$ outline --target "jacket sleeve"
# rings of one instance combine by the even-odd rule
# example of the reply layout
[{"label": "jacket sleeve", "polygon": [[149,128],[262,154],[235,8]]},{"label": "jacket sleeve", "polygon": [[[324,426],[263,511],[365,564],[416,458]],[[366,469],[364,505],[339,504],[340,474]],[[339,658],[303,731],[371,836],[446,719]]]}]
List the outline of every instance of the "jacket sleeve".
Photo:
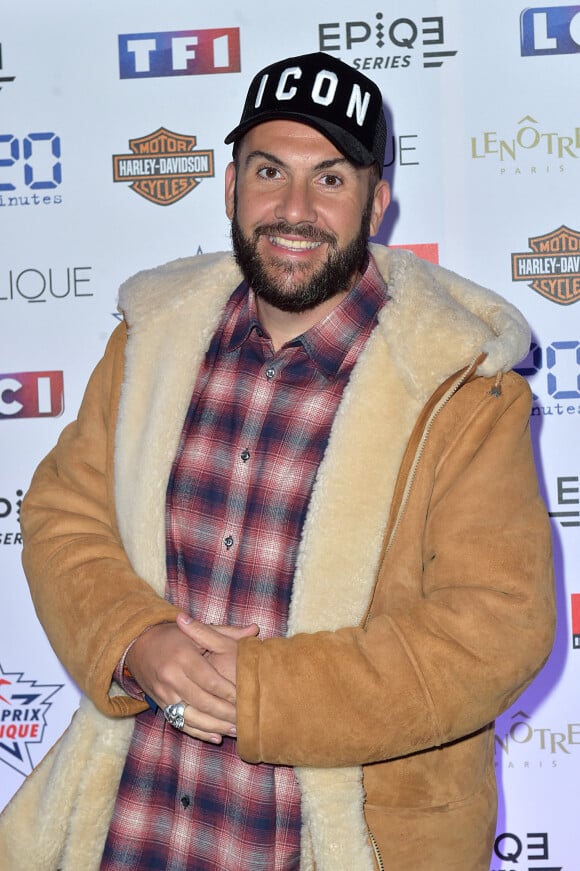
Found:
[{"label": "jacket sleeve", "polygon": [[527,384],[512,373],[504,378],[502,396],[494,397],[489,380],[478,379],[462,388],[438,416],[418,462],[409,497],[381,566],[369,617],[365,626],[264,640],[246,639],[240,644],[238,660],[238,751],[245,760],[318,767],[368,764],[451,743],[488,725],[518,697],[547,659],[553,639],[555,616],[549,519],[539,495],[529,435],[530,396]]},{"label": "jacket sleeve", "polygon": [[113,332],[104,356],[90,378],[77,419],[64,429],[56,446],[38,466],[22,505],[23,565],[38,617],[57,656],[82,691],[107,715],[121,716],[138,712],[146,707],[145,703],[120,695],[110,696],[113,672],[129,643],[149,625],[174,620],[177,610],[156,594],[132,569],[119,536],[115,511],[113,464],[116,416],[122,377],[126,328],[124,322]]}]

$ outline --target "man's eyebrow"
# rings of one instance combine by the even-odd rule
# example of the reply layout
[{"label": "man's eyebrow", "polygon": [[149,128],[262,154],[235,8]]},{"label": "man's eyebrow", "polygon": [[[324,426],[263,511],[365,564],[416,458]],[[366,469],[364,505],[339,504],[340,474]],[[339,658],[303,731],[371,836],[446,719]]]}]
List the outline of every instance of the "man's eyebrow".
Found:
[{"label": "man's eyebrow", "polygon": [[[283,169],[289,168],[285,162],[275,155],[262,150],[257,149],[248,153],[244,162],[247,167],[254,159],[262,159],[274,164]],[[330,158],[321,162],[312,168],[315,171],[329,169],[345,165],[350,166],[356,169],[355,165],[345,157],[340,156],[335,158]]]}]

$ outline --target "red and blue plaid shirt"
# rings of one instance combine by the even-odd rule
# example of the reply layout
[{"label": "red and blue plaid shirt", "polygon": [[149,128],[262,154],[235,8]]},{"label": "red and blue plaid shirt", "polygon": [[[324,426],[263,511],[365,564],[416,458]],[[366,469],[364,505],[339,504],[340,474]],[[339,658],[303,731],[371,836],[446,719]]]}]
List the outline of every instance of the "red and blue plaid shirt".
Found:
[{"label": "red and blue plaid shirt", "polygon": [[[275,353],[258,320],[253,293],[242,283],[230,298],[199,373],[167,489],[167,598],[202,622],[237,625],[257,622],[262,638],[285,634],[296,556],[314,479],[328,440],[332,422],[349,375],[372,330],[388,291],[371,257],[357,286],[319,323]],[[142,868],[178,871],[285,871],[299,867],[300,839],[300,795],[292,767],[246,764],[237,756],[235,740],[226,738],[219,747],[189,738],[168,725],[160,711],[139,714],[119,790],[103,858],[102,871],[117,871]]]}]

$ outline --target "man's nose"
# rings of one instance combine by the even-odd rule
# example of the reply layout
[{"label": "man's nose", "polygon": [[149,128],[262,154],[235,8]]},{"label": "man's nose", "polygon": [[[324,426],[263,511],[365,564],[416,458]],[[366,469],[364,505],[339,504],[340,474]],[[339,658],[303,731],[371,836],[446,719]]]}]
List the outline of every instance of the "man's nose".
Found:
[{"label": "man's nose", "polygon": [[316,223],[317,215],[314,200],[314,193],[308,180],[291,179],[280,192],[280,196],[276,209],[276,217],[292,224],[305,223]]}]

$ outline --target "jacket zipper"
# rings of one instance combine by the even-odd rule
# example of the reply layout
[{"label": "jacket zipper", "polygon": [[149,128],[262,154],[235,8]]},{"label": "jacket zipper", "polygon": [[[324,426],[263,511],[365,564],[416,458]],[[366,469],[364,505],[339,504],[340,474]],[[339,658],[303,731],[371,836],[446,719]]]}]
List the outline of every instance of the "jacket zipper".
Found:
[{"label": "jacket zipper", "polygon": [[[412,485],[416,475],[416,471],[424,449],[425,444],[435,419],[451,398],[471,376],[475,368],[481,361],[481,355],[467,366],[460,376],[436,403],[424,427],[407,479],[395,522],[380,561],[382,563],[391,546],[402,519],[409,497]],[[378,870],[385,871],[385,867],[376,838],[368,826],[367,829]],[[371,614],[372,601],[369,606],[363,626],[365,629]]]},{"label": "jacket zipper", "polygon": [[[402,520],[416,474],[417,468],[424,450],[425,444],[435,420],[441,411],[453,396],[472,375],[476,367],[486,355],[479,355],[466,367],[458,378],[436,403],[426,422],[409,471],[397,514],[391,533],[380,558],[379,564],[381,564],[389,551]],[[372,600],[369,605],[365,619],[362,625],[366,630],[372,609]]]},{"label": "jacket zipper", "polygon": [[385,871],[385,866],[379,849],[378,844],[373,834],[369,828],[368,830],[369,836],[377,865],[378,871]]}]

